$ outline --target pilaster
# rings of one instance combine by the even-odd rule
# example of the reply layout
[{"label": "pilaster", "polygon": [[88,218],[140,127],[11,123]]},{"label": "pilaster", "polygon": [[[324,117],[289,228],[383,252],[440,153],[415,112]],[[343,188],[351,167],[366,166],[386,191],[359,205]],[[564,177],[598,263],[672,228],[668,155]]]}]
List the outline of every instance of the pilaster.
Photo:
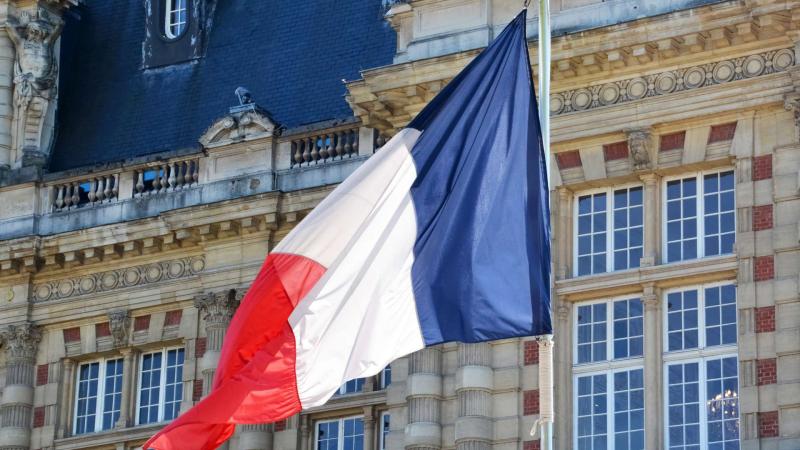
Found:
[{"label": "pilaster", "polygon": [[6,377],[0,409],[2,418],[2,425],[0,429],[0,450],[11,450],[26,449],[30,447],[34,386],[35,359],[41,337],[41,330],[31,322],[18,325],[10,325],[0,333],[0,337],[6,356]]},{"label": "pilaster", "polygon": [[62,361],[62,372],[61,401],[59,407],[58,423],[57,438],[64,438],[69,436],[71,430],[70,421],[70,416],[69,411],[71,410],[72,400],[74,397],[75,373],[76,361],[70,358],[64,358]]},{"label": "pilaster", "polygon": [[131,420],[133,408],[132,402],[135,397],[133,391],[134,362],[136,361],[138,353],[136,350],[129,348],[119,350],[123,357],[123,371],[122,386],[120,408],[120,415],[114,428],[124,428],[131,425]]},{"label": "pilaster", "polygon": [[240,293],[232,289],[225,291],[209,293],[196,297],[194,303],[205,323],[206,337],[206,350],[200,362],[203,379],[203,396],[207,395],[211,389],[224,337],[235,310],[241,299]]},{"label": "pilaster", "polygon": [[363,407],[363,419],[364,439],[363,450],[376,450],[375,433],[375,424],[374,409],[372,405]]},{"label": "pilaster", "polygon": [[661,420],[662,415],[661,390],[662,371],[661,356],[661,328],[660,313],[661,309],[660,292],[652,283],[644,287],[644,291],[641,299],[644,307],[644,347],[644,373],[646,450],[656,450],[662,448],[663,437],[662,432],[663,427]]},{"label": "pilaster", "polygon": [[553,353],[553,362],[554,380],[560,380],[554,384],[554,392],[555,410],[558,414],[554,423],[554,447],[560,450],[568,450],[572,448],[572,438],[573,434],[572,421],[572,414],[564,412],[572,411],[572,352],[573,344],[571,340],[572,333],[571,331],[572,303],[561,298],[554,298],[554,309],[555,314],[554,333],[556,337],[559,351]]},{"label": "pilaster", "polygon": [[410,450],[439,450],[442,444],[441,405],[442,387],[442,353],[439,347],[429,347],[414,353],[410,357],[407,400],[408,404],[408,425],[406,429],[405,449]]},{"label": "pilaster", "polygon": [[556,264],[556,278],[560,280],[569,277],[570,267],[570,246],[572,211],[572,203],[573,195],[572,191],[564,187],[558,187],[558,219],[556,232],[557,240],[557,251],[556,253],[558,260]]},{"label": "pilaster", "polygon": [[455,438],[456,450],[491,450],[493,437],[492,414],[492,403],[493,373],[491,365],[491,346],[487,343],[479,343],[471,344],[459,343],[457,352],[458,366],[456,374],[455,387],[458,400],[458,413],[455,422]]},{"label": "pilaster", "polygon": [[660,204],[658,196],[660,176],[654,173],[647,173],[639,175],[644,185],[644,191],[643,195],[644,205],[644,227],[643,256],[640,262],[640,267],[650,267],[655,265],[659,262],[660,252],[660,226],[659,219],[660,213],[659,206]]}]

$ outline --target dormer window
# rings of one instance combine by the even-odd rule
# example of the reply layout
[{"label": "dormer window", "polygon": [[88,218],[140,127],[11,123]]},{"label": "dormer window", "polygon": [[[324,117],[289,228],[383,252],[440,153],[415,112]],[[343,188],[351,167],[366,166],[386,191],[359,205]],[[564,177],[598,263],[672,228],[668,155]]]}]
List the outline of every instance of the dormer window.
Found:
[{"label": "dormer window", "polygon": [[175,39],[181,35],[186,28],[187,20],[187,0],[165,0],[164,29],[164,34],[169,39]]}]

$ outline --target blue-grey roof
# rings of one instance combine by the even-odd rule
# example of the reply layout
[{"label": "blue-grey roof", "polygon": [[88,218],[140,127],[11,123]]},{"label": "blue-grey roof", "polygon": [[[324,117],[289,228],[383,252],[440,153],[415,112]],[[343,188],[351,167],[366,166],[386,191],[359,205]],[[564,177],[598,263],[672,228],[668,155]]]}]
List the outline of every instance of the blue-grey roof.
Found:
[{"label": "blue-grey roof", "polygon": [[289,127],[353,115],[344,99],[346,91],[342,81],[360,78],[359,71],[391,63],[395,45],[395,34],[382,18],[382,0],[218,0],[209,35],[205,56],[194,62],[150,70],[142,70],[142,45],[145,33],[145,13],[142,0],[87,0],[69,15],[62,38],[60,82],[55,142],[49,166],[51,172],[83,166],[116,161],[164,151],[197,148],[199,136],[237,101],[233,91],[239,86],[248,87],[259,106],[268,110],[279,124]]}]

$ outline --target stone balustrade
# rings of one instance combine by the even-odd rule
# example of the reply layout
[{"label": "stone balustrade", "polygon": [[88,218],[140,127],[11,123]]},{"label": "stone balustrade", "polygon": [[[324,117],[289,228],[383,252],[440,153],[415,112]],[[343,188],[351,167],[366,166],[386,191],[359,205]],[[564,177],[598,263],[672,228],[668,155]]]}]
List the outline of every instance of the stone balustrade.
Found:
[{"label": "stone balustrade", "polygon": [[112,173],[59,183],[52,186],[53,190],[52,197],[52,211],[64,211],[73,209],[84,206],[113,201],[117,199],[119,192],[119,187],[120,173]]},{"label": "stone balustrade", "polygon": [[351,158],[359,154],[359,127],[355,125],[346,128],[330,130],[296,137],[291,140],[291,168],[306,167]]},{"label": "stone balustrade", "polygon": [[133,195],[136,197],[152,194],[177,191],[197,184],[199,179],[199,159],[195,159],[167,162],[157,166],[138,169],[134,171],[134,178],[135,182]]}]

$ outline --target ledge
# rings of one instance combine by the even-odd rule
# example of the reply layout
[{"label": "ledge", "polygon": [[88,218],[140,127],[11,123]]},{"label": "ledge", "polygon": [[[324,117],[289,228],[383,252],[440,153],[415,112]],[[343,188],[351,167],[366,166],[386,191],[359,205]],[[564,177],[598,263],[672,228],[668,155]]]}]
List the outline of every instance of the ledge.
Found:
[{"label": "ledge", "polygon": [[91,448],[96,447],[109,447],[119,443],[128,442],[133,442],[142,443],[167,424],[166,422],[157,424],[110,430],[101,432],[84,434],[55,440],[52,448],[55,450],[74,450]]}]

